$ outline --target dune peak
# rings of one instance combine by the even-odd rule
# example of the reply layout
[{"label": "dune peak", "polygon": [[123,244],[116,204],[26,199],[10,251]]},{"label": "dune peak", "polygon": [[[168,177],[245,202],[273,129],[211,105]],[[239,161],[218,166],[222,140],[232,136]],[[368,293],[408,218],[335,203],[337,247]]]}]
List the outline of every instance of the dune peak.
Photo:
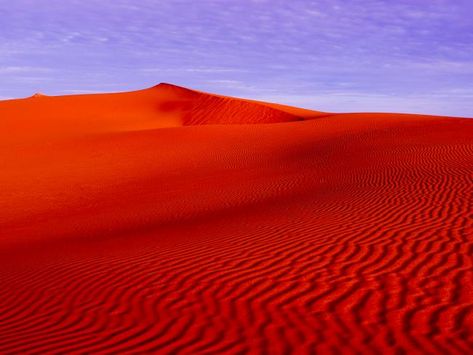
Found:
[{"label": "dune peak", "polygon": [[179,91],[184,92],[182,91],[189,92],[196,92],[196,90],[174,84],[165,82],[161,82],[153,87],[153,88],[158,89],[164,89],[172,91]]},{"label": "dune peak", "polygon": [[37,92],[33,94],[30,98],[38,98],[44,97],[48,96],[40,92]]},{"label": "dune peak", "polygon": [[161,82],[154,87],[168,87],[183,88],[183,87],[170,83],[165,82]]}]

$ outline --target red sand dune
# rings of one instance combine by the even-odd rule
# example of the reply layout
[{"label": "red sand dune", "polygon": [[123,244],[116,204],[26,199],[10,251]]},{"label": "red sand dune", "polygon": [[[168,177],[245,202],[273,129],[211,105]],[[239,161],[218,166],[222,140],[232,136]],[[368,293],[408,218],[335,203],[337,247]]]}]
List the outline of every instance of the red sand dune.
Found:
[{"label": "red sand dune", "polygon": [[41,96],[0,102],[0,281],[0,353],[289,353],[337,353],[344,352],[383,353],[468,353],[473,351],[473,120],[405,114],[331,114],[202,93],[166,84],[145,90],[127,93],[55,97]]}]

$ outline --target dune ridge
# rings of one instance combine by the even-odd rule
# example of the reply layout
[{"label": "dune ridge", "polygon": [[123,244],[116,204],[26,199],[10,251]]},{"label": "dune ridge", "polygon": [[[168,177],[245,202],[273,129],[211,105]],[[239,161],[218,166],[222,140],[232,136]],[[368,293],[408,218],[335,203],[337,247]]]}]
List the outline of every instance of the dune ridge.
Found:
[{"label": "dune ridge", "polygon": [[0,353],[301,353],[441,353],[464,354],[473,351],[473,258],[473,120],[421,115],[370,113],[331,114],[203,93],[163,83],[150,89],[128,93],[34,98],[0,102],[0,158],[3,164],[0,180],[0,270]]},{"label": "dune ridge", "polygon": [[3,127],[18,136],[23,137],[28,134],[34,134],[43,138],[47,135],[57,135],[63,138],[67,135],[92,134],[116,131],[138,130],[210,124],[248,124],[290,122],[325,115],[324,113],[275,104],[235,98],[201,92],[166,83],[162,83],[148,89],[124,93],[51,96],[37,93],[28,98],[0,102],[0,111]]}]

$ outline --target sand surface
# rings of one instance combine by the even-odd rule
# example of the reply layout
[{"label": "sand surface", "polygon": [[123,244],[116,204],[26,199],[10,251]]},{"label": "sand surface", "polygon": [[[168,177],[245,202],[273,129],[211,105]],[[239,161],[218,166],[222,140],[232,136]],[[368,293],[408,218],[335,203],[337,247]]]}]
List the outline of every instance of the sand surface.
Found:
[{"label": "sand surface", "polygon": [[398,114],[332,114],[203,93],[162,83],[154,88],[128,93],[51,97],[40,95],[0,103],[0,353],[289,353],[473,353],[473,119]]}]

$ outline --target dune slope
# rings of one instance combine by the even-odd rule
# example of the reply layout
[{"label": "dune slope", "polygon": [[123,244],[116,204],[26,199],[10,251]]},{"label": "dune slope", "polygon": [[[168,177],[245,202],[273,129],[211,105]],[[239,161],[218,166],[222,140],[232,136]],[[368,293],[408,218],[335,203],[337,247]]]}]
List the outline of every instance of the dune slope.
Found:
[{"label": "dune slope", "polygon": [[43,96],[0,102],[0,279],[0,353],[277,353],[403,352],[465,354],[473,351],[473,120],[405,114],[331,114],[203,93],[163,83],[151,89],[128,93],[53,97]]}]

